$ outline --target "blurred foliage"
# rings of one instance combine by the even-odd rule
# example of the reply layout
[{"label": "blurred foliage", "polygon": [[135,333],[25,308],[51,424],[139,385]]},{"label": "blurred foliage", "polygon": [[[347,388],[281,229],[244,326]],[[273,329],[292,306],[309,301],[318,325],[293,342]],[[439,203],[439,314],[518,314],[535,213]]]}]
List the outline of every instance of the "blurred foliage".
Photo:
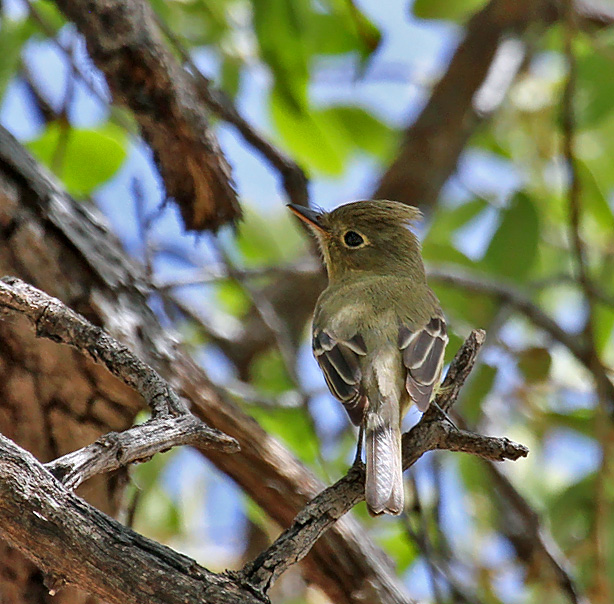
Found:
[{"label": "blurred foliage", "polygon": [[[378,111],[378,82],[369,73],[390,32],[378,27],[381,3],[346,0],[180,0],[151,0],[153,8],[190,51],[210,58],[215,83],[238,102],[255,70],[268,78],[264,93],[265,123],[258,124],[317,181],[331,183],[355,167],[357,158],[381,172],[392,158],[404,131]],[[612,506],[612,424],[599,407],[590,376],[565,348],[495,296],[448,284],[433,283],[451,326],[448,362],[472,327],[486,328],[490,342],[461,396],[457,409],[471,428],[520,440],[531,447],[530,459],[503,466],[517,488],[536,509],[569,563],[580,588],[599,604],[614,593],[614,551],[598,544],[614,542],[614,510]],[[561,96],[567,75],[563,26],[555,24],[531,44],[529,57],[498,111],[469,139],[467,155],[424,226],[423,251],[427,263],[515,288],[579,339],[586,326],[589,305],[578,281],[570,236],[567,188],[571,177],[562,153]],[[507,529],[491,479],[480,460],[457,454],[438,486],[427,461],[416,469],[433,550],[457,570],[482,603],[532,603],[565,601],[556,582],[534,561],[519,559],[510,547],[498,547],[491,562],[492,543],[503,542]],[[601,363],[611,372],[614,361],[614,77],[614,30],[575,32],[573,47],[578,62],[574,104],[577,126],[575,150],[581,193],[581,231],[594,290],[592,326]],[[332,400],[322,402],[325,385],[312,361],[307,333],[297,353],[299,378],[312,405],[297,405],[296,382],[278,349],[258,353],[248,371],[250,391],[271,405],[245,404],[245,409],[319,475],[337,479],[351,461],[355,437]],[[89,197],[116,177],[130,151],[129,138],[110,113],[97,125],[84,128],[64,106],[54,120],[42,124],[28,148],[78,197]],[[287,266],[307,256],[307,240],[282,208],[272,214],[246,201],[247,215],[239,231],[223,243],[236,268],[263,272],[250,280],[250,287],[265,288],[279,278],[270,267]],[[141,494],[134,523],[137,529],[181,548],[181,535],[190,532],[189,516],[158,480],[168,456],[159,456],[134,471]],[[417,573],[423,555],[400,521],[369,518],[361,505],[354,512],[407,578],[410,591],[419,597],[429,583]],[[10,84],[23,78],[24,48],[47,39],[33,19],[23,16],[3,18],[0,27],[0,95],[5,95]],[[227,317],[230,327],[250,316],[252,295],[236,278],[211,279],[200,291],[198,316]],[[410,15],[429,24],[442,20],[462,26],[486,1],[414,0]],[[352,71],[362,101],[316,102],[312,91],[324,66],[341,77]],[[237,380],[235,368],[223,365],[213,337],[191,339],[195,351],[217,363],[221,382]],[[51,2],[33,3],[51,31],[70,35]],[[218,505],[236,506],[272,538],[275,532],[253,505],[239,499]],[[283,602],[315,601],[309,595],[297,594]],[[408,39],[408,65],[414,48]],[[159,254],[170,253],[158,242]],[[439,577],[445,595],[450,589]],[[457,525],[444,522],[449,515]]]}]

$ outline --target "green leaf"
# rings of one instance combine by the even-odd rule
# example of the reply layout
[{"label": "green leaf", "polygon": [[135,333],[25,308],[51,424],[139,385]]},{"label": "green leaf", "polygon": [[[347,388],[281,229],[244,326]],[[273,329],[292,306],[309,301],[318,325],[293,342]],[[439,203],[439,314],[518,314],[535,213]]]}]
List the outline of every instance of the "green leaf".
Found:
[{"label": "green leaf", "polygon": [[241,81],[242,65],[241,61],[234,56],[224,55],[221,63],[220,82],[220,88],[224,90],[231,98],[235,98],[239,91]]},{"label": "green leaf", "polygon": [[401,573],[408,569],[411,564],[417,559],[419,552],[413,541],[407,538],[405,530],[400,522],[389,523],[382,527],[381,533],[377,537],[377,542],[393,559],[396,566],[397,572]]},{"label": "green leaf", "polygon": [[38,22],[31,18],[31,24],[33,32],[37,38],[47,38],[49,34],[57,34],[62,27],[66,24],[66,20],[64,16],[59,10],[55,2],[50,2],[46,0],[37,0],[31,4],[45,24],[46,28],[46,32],[42,33]]},{"label": "green leaf", "polygon": [[473,14],[479,10],[486,4],[486,0],[415,0],[412,11],[416,17],[424,19],[450,20],[458,22],[464,22]]},{"label": "green leaf", "polygon": [[120,168],[126,157],[127,137],[123,130],[114,124],[108,123],[98,129],[77,129],[55,122],[49,124],[41,137],[28,143],[28,147],[37,158],[61,178],[70,194],[76,196],[87,196],[113,176]]},{"label": "green leaf", "polygon": [[328,7],[328,12],[311,11],[309,18],[309,34],[308,38],[311,53],[315,55],[331,55],[358,52],[364,61],[379,47],[381,40],[381,33],[371,20],[352,2],[342,0],[325,2]]},{"label": "green leaf", "polygon": [[261,354],[251,363],[250,367],[251,383],[260,391],[269,395],[279,395],[291,389],[293,385],[289,377],[285,366],[280,354],[275,350],[270,350]]},{"label": "green leaf", "polygon": [[274,76],[276,93],[284,99],[286,105],[293,108],[295,112],[301,113],[307,104],[308,59],[309,55],[306,39],[309,5],[303,0],[252,0],[253,23],[263,60],[268,64]]},{"label": "green leaf", "polygon": [[219,283],[216,289],[216,296],[221,308],[230,314],[236,317],[240,317],[244,316],[251,306],[251,299],[239,284],[232,280],[230,280]]},{"label": "green leaf", "polygon": [[456,353],[464,342],[464,339],[451,330],[448,324],[448,335],[449,339],[448,344],[445,350],[444,357],[444,365],[450,362],[454,357]]},{"label": "green leaf", "polygon": [[337,176],[343,172],[344,164],[351,149],[346,140],[339,136],[336,130],[337,124],[325,111],[308,111],[287,102],[287,98],[276,85],[272,92],[270,104],[272,120],[284,144],[300,164],[328,175]]},{"label": "green leaf", "polygon": [[594,437],[594,421],[595,419],[594,410],[586,408],[580,408],[564,413],[550,411],[543,414],[543,423],[549,430],[555,427],[568,428],[589,437]]},{"label": "green leaf", "polygon": [[471,425],[477,422],[481,415],[481,406],[484,399],[490,392],[494,383],[497,373],[497,368],[485,363],[481,363],[472,373],[472,375],[462,392],[460,406],[463,415]]},{"label": "green leaf", "polygon": [[367,111],[359,107],[345,106],[335,106],[324,109],[319,112],[320,117],[326,120],[335,133],[346,140],[349,148],[357,148],[365,151],[383,160],[389,156],[398,139],[397,132]]},{"label": "green leaf", "polygon": [[422,246],[422,253],[424,259],[435,264],[440,264],[451,265],[456,264],[461,267],[472,268],[476,266],[475,262],[449,243],[441,243],[433,241],[428,234]]},{"label": "green leaf", "polygon": [[614,69],[614,61],[611,57],[595,51],[594,49],[577,58],[578,69],[578,86],[580,91],[578,107],[579,121],[581,127],[588,127],[596,125],[599,121],[611,114],[612,110],[612,98],[614,98],[614,80],[611,76]]},{"label": "green leaf", "polygon": [[[594,308],[594,330],[595,345],[599,354],[604,355],[608,348],[612,346],[614,334],[614,310],[609,306],[597,303]],[[612,354],[610,350],[610,359]]]},{"label": "green leaf", "polygon": [[448,285],[443,285],[434,280],[432,280],[431,285],[439,299],[447,317],[457,321],[472,328],[487,328],[497,312],[499,305],[493,298],[487,295],[471,293],[465,291],[461,288]]},{"label": "green leaf", "polygon": [[518,367],[525,379],[527,383],[532,384],[542,382],[547,380],[549,376],[552,359],[548,349],[541,347],[530,347],[521,351],[518,356]]},{"label": "green leaf", "polygon": [[303,254],[306,250],[306,240],[304,236],[297,228],[291,213],[286,210],[272,214],[264,213],[257,211],[250,205],[245,205],[244,210],[244,217],[241,222],[236,240],[238,248],[242,255],[243,264],[249,267],[267,265],[278,263],[288,263]]},{"label": "green leaf", "polygon": [[318,442],[311,423],[306,416],[306,411],[303,407],[285,408],[260,408],[255,406],[250,408],[250,412],[266,431],[278,437],[286,443],[291,449],[304,463],[313,464],[317,459],[317,452]]},{"label": "green leaf", "polygon": [[549,518],[553,531],[562,547],[567,547],[574,544],[582,543],[586,538],[593,525],[595,508],[594,499],[596,475],[594,473],[587,476],[577,483],[572,485],[559,494],[549,505]]},{"label": "green leaf", "polygon": [[437,243],[446,245],[450,243],[455,231],[466,225],[488,207],[490,207],[487,201],[482,199],[474,199],[452,208],[443,206],[439,207],[425,239],[425,244]]},{"label": "green leaf", "polygon": [[608,241],[611,241],[614,236],[614,215],[602,186],[587,163],[579,159],[576,159],[576,165],[578,172],[578,176],[581,183],[583,208],[586,210],[587,218],[590,219],[589,229],[592,234],[597,229],[606,236]]},{"label": "green leaf", "polygon": [[513,197],[508,206],[502,212],[502,219],[498,228],[492,238],[482,263],[485,267],[498,276],[510,278],[522,282],[531,271],[536,258],[539,239],[539,218],[535,207],[531,199],[526,194],[520,192]]},{"label": "green leaf", "polygon": [[21,59],[21,51],[23,46],[33,32],[31,23],[27,20],[12,20],[4,17],[0,19],[0,99],[3,98],[7,87],[10,81],[15,75]]}]

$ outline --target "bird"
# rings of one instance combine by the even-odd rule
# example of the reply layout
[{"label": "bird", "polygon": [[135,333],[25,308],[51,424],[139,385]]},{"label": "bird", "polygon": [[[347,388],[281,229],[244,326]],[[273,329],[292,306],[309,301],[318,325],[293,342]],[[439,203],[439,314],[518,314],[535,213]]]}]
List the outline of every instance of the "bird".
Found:
[{"label": "bird", "polygon": [[427,410],[436,393],[440,382],[448,336],[445,319],[438,299],[427,283],[420,242],[410,228],[422,215],[417,208],[400,202],[385,200],[363,200],[344,204],[331,211],[317,210],[293,204],[287,206],[314,234],[323,257],[328,277],[328,285],[318,299],[314,312],[312,330],[312,348],[329,390],[344,406],[352,423],[360,428],[357,459],[361,456],[362,437],[364,432],[366,469],[365,498],[370,515],[401,514],[404,507],[404,496],[401,442],[401,421],[412,403],[423,413]]}]

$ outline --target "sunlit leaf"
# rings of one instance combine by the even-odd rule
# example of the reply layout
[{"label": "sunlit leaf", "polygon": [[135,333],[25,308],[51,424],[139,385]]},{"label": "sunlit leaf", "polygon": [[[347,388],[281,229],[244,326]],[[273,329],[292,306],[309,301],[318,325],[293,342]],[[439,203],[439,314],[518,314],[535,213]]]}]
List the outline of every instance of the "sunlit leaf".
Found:
[{"label": "sunlit leaf", "polygon": [[486,0],[416,0],[413,4],[412,11],[416,17],[424,19],[450,20],[459,22],[463,22],[470,16],[479,10],[486,4]]},{"label": "sunlit leaf", "polygon": [[320,116],[326,120],[337,136],[345,138],[349,147],[354,147],[372,154],[381,159],[385,159],[390,153],[397,140],[397,133],[393,129],[365,110],[359,107],[347,106],[334,106],[318,112]]},{"label": "sunlit leaf", "polygon": [[286,102],[286,97],[275,86],[270,103],[272,120],[284,144],[297,160],[302,165],[328,175],[338,175],[342,173],[345,161],[351,150],[346,140],[340,137],[336,131],[337,121],[330,118],[325,111],[310,111],[299,109]]},{"label": "sunlit leaf", "polygon": [[0,21],[0,100],[3,98],[7,87],[11,79],[15,76],[20,60],[22,47],[29,37],[33,32],[32,26],[30,22],[26,20],[12,20],[4,16]]},{"label": "sunlit leaf", "polygon": [[256,358],[252,363],[250,367],[251,380],[254,386],[266,394],[273,395],[280,394],[292,388],[292,383],[289,378],[286,368],[280,355],[277,351],[267,351]]},{"label": "sunlit leaf", "polygon": [[251,299],[240,285],[234,281],[229,280],[219,283],[216,289],[216,295],[221,308],[235,317],[240,317],[244,315],[251,306]]},{"label": "sunlit leaf", "polygon": [[310,9],[305,0],[254,0],[252,4],[253,10],[253,22],[262,57],[273,72],[277,94],[283,99],[286,106],[293,108],[296,113],[300,113],[306,105],[306,89],[308,77],[308,65],[309,53],[307,39],[307,14]]},{"label": "sunlit leaf", "polygon": [[612,108],[612,98],[614,98],[614,80],[611,76],[614,69],[614,61],[611,56],[593,50],[578,57],[578,85],[581,91],[579,98],[579,114],[582,127],[589,127],[595,124],[605,117],[611,114]]},{"label": "sunlit leaf", "polygon": [[394,560],[398,572],[404,572],[417,558],[419,553],[416,546],[408,536],[400,522],[387,524],[383,529],[382,534],[378,537],[377,541]]},{"label": "sunlit leaf", "polygon": [[126,157],[127,136],[119,127],[109,123],[97,129],[83,129],[71,128],[55,122],[49,124],[42,136],[27,145],[40,161],[50,168],[61,178],[67,189],[73,196],[86,196],[111,178],[120,168]]},{"label": "sunlit leaf", "polygon": [[365,59],[378,48],[381,40],[381,35],[378,29],[374,24],[358,7],[355,3],[345,0],[339,2],[327,2],[329,8],[327,12],[312,11],[309,16],[309,40],[312,45],[312,54],[326,54],[330,55],[357,52]]},{"label": "sunlit leaf", "polygon": [[614,332],[614,310],[611,306],[600,304],[595,304],[594,309],[594,334],[596,347],[600,355],[605,355],[607,349],[610,348],[609,355],[610,361],[612,357],[611,348],[613,344]]},{"label": "sunlit leaf", "polygon": [[[459,229],[467,224],[489,206],[488,201],[481,199],[474,199],[454,207],[441,206],[438,211],[432,223],[425,239],[426,244],[438,243],[443,245],[451,243],[453,234]],[[452,257],[447,262],[452,262]]]},{"label": "sunlit leaf", "polygon": [[300,233],[292,222],[293,218],[289,211],[279,212],[272,214],[260,213],[250,206],[246,206],[243,219],[240,225],[236,241],[242,256],[243,263],[247,266],[257,266],[277,264],[287,264],[306,251],[306,241],[304,234]]},{"label": "sunlit leaf", "polygon": [[278,437],[305,463],[313,464],[316,460],[318,443],[311,424],[306,415],[306,411],[303,407],[291,408],[260,408],[250,406],[250,412],[266,431]]}]

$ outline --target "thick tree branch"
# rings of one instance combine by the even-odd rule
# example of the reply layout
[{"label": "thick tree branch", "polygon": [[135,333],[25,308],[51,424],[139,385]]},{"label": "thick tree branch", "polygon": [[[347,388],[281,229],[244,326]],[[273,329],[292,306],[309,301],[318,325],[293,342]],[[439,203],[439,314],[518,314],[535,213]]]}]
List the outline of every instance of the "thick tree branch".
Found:
[{"label": "thick tree branch", "polygon": [[[544,2],[531,0],[491,0],[483,9],[474,15],[467,25],[465,36],[456,51],[445,74],[436,85],[425,107],[417,119],[406,131],[403,142],[395,160],[384,174],[374,194],[375,198],[394,199],[416,205],[427,210],[435,204],[441,188],[455,168],[458,159],[468,140],[484,117],[476,101],[484,87],[498,51],[509,34],[519,36],[530,24],[538,22]],[[521,61],[515,61],[514,73],[520,66]],[[507,86],[513,81],[513,76],[506,78]],[[506,90],[497,93],[502,100]]]},{"label": "thick tree branch", "polygon": [[74,23],[85,38],[89,54],[94,62],[105,75],[114,100],[130,108],[139,124],[143,137],[151,147],[169,197],[174,198],[180,207],[186,228],[196,230],[217,227],[240,216],[240,210],[232,182],[230,169],[208,124],[208,115],[201,101],[194,77],[184,70],[162,40],[150,4],[144,0],[91,0],[85,4],[68,0],[55,0],[58,7]]},{"label": "thick tree branch", "polygon": [[267,600],[228,574],[215,574],[198,565],[195,561],[141,536],[100,512],[67,490],[30,454],[0,434],[0,536],[38,565],[51,579],[52,585],[75,584],[111,604],[183,604],[190,602],[225,604],[261,604]]}]

